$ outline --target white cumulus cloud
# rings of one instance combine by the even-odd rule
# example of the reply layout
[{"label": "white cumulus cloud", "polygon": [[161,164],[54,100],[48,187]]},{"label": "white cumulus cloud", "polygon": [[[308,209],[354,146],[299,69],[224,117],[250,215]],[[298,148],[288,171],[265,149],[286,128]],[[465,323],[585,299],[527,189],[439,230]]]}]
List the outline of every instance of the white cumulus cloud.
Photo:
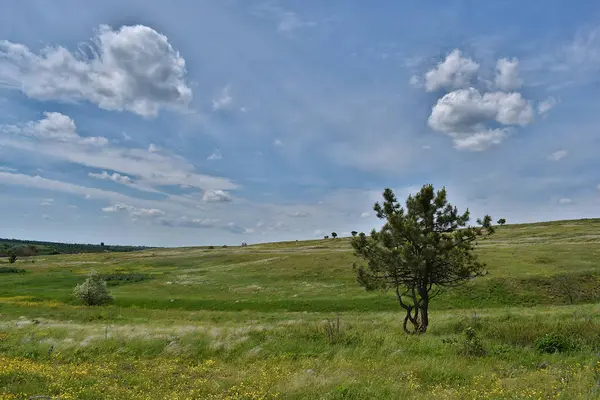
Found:
[{"label": "white cumulus cloud", "polygon": [[558,100],[554,97],[551,96],[546,99],[540,102],[539,103],[537,109],[539,114],[544,115],[546,114],[553,108],[558,104]]},{"label": "white cumulus cloud", "polygon": [[185,81],[185,61],[169,42],[167,37],[144,25],[123,26],[117,30],[101,24],[90,44],[74,53],[61,46],[47,46],[37,54],[24,45],[0,40],[0,82],[7,86],[20,90],[29,97],[42,100],[77,101],[88,101],[106,110],[125,110],[147,117],[155,116],[161,107],[176,107],[187,106],[192,97],[192,91]]},{"label": "white cumulus cloud", "polygon": [[454,134],[453,140],[456,148],[460,150],[477,151],[483,151],[494,145],[500,144],[510,133],[510,129],[504,128],[506,129],[491,129],[471,134]]},{"label": "white cumulus cloud", "polygon": [[433,69],[427,72],[425,76],[425,89],[430,92],[444,88],[453,89],[467,87],[479,70],[479,64],[468,58],[462,56],[460,50],[456,49],[447,55],[444,61],[440,63]]},{"label": "white cumulus cloud", "polygon": [[503,58],[497,61],[496,68],[495,84],[499,89],[507,91],[519,88],[522,84],[519,74],[518,68],[519,64],[518,60],[515,58],[511,59]]},{"label": "white cumulus cloud", "polygon": [[19,126],[15,125],[1,126],[0,130],[12,134],[47,141],[76,144],[86,146],[103,146],[109,143],[105,137],[84,137],[77,135],[75,122],[69,116],[56,112],[43,112],[44,118],[38,121],[31,121]]},{"label": "white cumulus cloud", "polygon": [[204,192],[203,196],[203,200],[206,202],[228,202],[232,201],[230,194],[222,190],[208,190]]},{"label": "white cumulus cloud", "polygon": [[487,124],[494,122],[507,126],[517,125],[522,126],[530,124],[533,120],[533,110],[530,103],[522,97],[520,93],[514,92],[509,93],[495,92],[481,94],[477,89],[470,88],[456,90],[445,95],[437,101],[432,110],[427,123],[432,129],[446,134],[454,138],[457,148],[479,151],[485,149],[494,144],[500,143],[510,131],[505,128],[490,129]]}]

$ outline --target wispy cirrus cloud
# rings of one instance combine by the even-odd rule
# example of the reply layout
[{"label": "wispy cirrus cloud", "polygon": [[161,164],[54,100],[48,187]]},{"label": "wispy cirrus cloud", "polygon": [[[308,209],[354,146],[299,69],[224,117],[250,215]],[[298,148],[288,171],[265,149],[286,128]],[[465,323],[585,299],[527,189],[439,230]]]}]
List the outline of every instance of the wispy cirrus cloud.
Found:
[{"label": "wispy cirrus cloud", "polygon": [[[227,179],[200,174],[194,171],[194,167],[182,157],[158,151],[156,147],[149,150],[119,147],[108,142],[105,138],[83,137],[77,133],[75,122],[68,116],[58,113],[46,113],[43,119],[18,125],[4,125],[0,126],[0,145],[16,148],[35,154],[42,154],[50,158],[94,168],[112,170],[129,177],[135,177],[137,185],[129,184],[143,190],[157,186],[174,186],[185,185],[204,190],[236,189],[237,185]],[[118,179],[114,173],[109,177],[116,182],[126,185],[125,178]]]},{"label": "wispy cirrus cloud", "polygon": [[548,156],[548,159],[552,161],[557,161],[561,160],[567,156],[568,155],[568,151],[566,150],[559,150],[554,152]]},{"label": "wispy cirrus cloud", "polygon": [[212,161],[222,160],[223,158],[223,157],[219,149],[216,149],[212,154],[207,157],[207,160]]},{"label": "wispy cirrus cloud", "polygon": [[228,85],[222,89],[217,97],[212,100],[212,107],[213,111],[217,111],[221,110],[228,109],[232,106],[233,102],[233,98],[231,94],[230,95],[231,87]]},{"label": "wispy cirrus cloud", "polygon": [[276,25],[277,31],[281,33],[289,33],[299,29],[313,27],[317,25],[317,22],[302,18],[298,13],[290,10],[287,10],[274,2],[270,1],[267,1],[255,6],[250,10],[253,15],[272,20]]}]

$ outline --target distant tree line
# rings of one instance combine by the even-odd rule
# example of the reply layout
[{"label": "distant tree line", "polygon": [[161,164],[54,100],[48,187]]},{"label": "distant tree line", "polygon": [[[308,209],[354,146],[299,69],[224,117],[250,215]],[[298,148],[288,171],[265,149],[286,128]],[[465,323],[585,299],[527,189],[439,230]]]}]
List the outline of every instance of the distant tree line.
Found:
[{"label": "distant tree line", "polygon": [[144,246],[107,246],[103,243],[99,244],[88,244],[66,243],[35,241],[12,239],[0,239],[0,257],[9,257],[13,254],[19,257],[26,257],[38,255],[70,254],[83,253],[116,252],[128,252],[152,248]]}]

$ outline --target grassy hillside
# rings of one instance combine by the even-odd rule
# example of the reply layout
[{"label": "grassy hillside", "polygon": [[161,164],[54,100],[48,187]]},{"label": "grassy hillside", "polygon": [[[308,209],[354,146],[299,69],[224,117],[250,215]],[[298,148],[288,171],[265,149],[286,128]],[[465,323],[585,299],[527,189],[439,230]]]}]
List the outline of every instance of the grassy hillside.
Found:
[{"label": "grassy hillside", "polygon": [[[351,268],[354,257],[347,238],[267,244],[244,247],[156,249],[135,252],[41,256],[18,260],[13,266],[26,272],[0,274],[0,398],[22,398],[22,394],[50,394],[68,398],[249,398],[355,399],[388,398],[536,398],[600,398],[600,305],[600,219],[503,226],[492,239],[481,241],[477,251],[488,266],[488,275],[434,300],[430,332],[424,337],[408,337],[401,332],[401,315],[393,298],[389,294],[364,292],[356,283]],[[82,307],[72,297],[72,288],[83,279],[90,268],[117,278],[108,282],[116,303],[106,307]],[[546,354],[535,348],[545,334],[551,334],[547,341],[563,345],[562,353]],[[464,330],[473,326],[477,339],[468,343]],[[133,273],[138,281],[118,280]],[[481,346],[486,355],[476,354]]]}]

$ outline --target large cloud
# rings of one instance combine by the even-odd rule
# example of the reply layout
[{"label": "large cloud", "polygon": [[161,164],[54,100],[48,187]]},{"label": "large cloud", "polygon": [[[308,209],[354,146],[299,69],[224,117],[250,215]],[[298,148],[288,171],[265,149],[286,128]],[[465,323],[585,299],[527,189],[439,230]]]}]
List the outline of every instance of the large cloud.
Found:
[{"label": "large cloud", "polygon": [[425,87],[427,91],[435,91],[442,88],[453,89],[467,87],[479,70],[480,65],[469,58],[462,57],[460,50],[456,49],[447,55],[446,59],[437,65],[437,67],[427,72],[425,76]]},{"label": "large cloud", "polygon": [[428,122],[433,129],[444,132],[476,132],[481,130],[487,121],[494,120],[503,125],[527,125],[533,121],[533,110],[530,103],[518,93],[491,92],[482,94],[474,88],[456,90],[441,97],[433,108]]},{"label": "large cloud", "polygon": [[141,25],[124,26],[116,30],[101,24],[88,48],[74,53],[60,46],[43,48],[37,55],[26,46],[6,41],[0,41],[0,81],[9,86],[22,91],[29,97],[45,100],[50,99],[64,101],[89,101],[106,110],[126,110],[146,117],[155,116],[161,107],[177,107],[186,106],[192,98],[192,92],[185,82],[185,61],[171,45],[166,37],[149,27]]},{"label": "large cloud", "polygon": [[523,126],[529,124],[533,121],[533,109],[530,103],[524,99],[519,93],[494,92],[481,94],[476,88],[456,90],[445,95],[439,99],[432,109],[428,122],[429,126],[435,130],[449,135],[455,139],[455,144],[458,148],[478,151],[483,150],[494,144],[499,144],[509,131],[504,128],[490,129],[487,124],[492,121],[505,126],[518,125]]},{"label": "large cloud", "polygon": [[[481,78],[474,79],[479,71],[479,65],[469,58],[463,57],[457,48],[449,54],[444,61],[425,74],[425,90],[432,91],[444,88],[450,91],[437,100],[428,119],[428,125],[434,130],[452,136],[456,149],[475,151],[482,151],[505,140],[516,127],[529,125],[534,119],[534,111],[530,101],[524,99],[521,93],[512,90],[521,86],[522,82],[518,73],[519,60],[503,58],[496,61],[495,86],[502,91],[483,92],[473,86],[477,82],[486,82]],[[543,107],[545,111],[551,107]]]}]

